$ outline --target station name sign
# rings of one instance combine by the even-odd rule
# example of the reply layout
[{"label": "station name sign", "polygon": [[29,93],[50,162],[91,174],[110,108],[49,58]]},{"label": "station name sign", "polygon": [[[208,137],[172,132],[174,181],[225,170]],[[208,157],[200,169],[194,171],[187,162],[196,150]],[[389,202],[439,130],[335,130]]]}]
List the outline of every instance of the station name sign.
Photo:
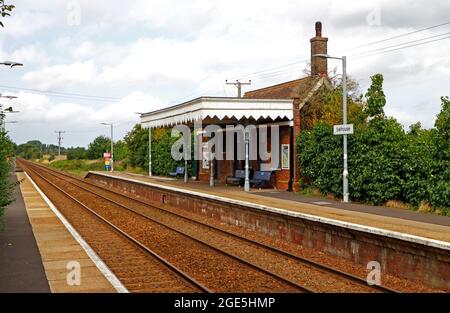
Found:
[{"label": "station name sign", "polygon": [[354,125],[352,124],[348,124],[346,125],[334,125],[334,135],[350,135],[354,134]]}]

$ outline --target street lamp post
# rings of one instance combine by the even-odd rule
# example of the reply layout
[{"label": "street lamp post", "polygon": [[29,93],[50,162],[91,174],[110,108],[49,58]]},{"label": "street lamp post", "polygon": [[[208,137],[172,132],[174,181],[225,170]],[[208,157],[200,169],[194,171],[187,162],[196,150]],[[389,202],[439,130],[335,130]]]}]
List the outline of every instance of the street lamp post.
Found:
[{"label": "street lamp post", "polygon": [[18,62],[8,61],[3,61],[5,62],[0,62],[0,65],[3,65],[8,66],[12,68],[18,66],[23,66],[23,64]]},{"label": "street lamp post", "polygon": [[0,105],[0,129],[3,133],[4,132],[6,128],[5,125],[7,123],[17,123],[17,121],[6,122],[5,119],[6,114],[4,113],[19,113],[19,111],[14,111],[12,107],[5,109],[3,111],[1,103]]},{"label": "street lamp post", "polygon": [[[347,125],[347,76],[346,69],[347,65],[347,61],[346,56],[338,57],[333,57],[326,54],[316,54],[312,57],[319,57],[331,59],[337,59],[342,61],[343,73],[342,79],[343,97],[343,125]],[[348,174],[349,176],[348,167],[348,162],[347,139],[347,134],[343,134],[343,163],[344,167],[343,174],[343,202],[348,204],[349,200],[349,195]]]},{"label": "street lamp post", "polygon": [[249,192],[250,190],[250,182],[249,177],[250,173],[249,162],[250,145],[249,132],[245,130],[244,134],[245,150],[245,171],[244,190],[245,192]]},{"label": "street lamp post", "polygon": [[[18,113],[18,111],[15,111],[10,107],[4,110],[3,110],[1,104],[0,107],[0,120],[1,124],[0,126],[2,131],[4,131],[5,128],[4,119],[5,114],[3,113]],[[12,68],[18,66],[23,66],[23,64],[18,62],[8,61],[3,61],[5,62],[0,62],[0,65],[10,66],[8,67]],[[0,97],[3,98],[7,98],[11,100],[11,99],[18,98],[15,96],[4,96],[0,94]]]},{"label": "street lamp post", "polygon": [[3,130],[4,131],[6,131],[6,124],[16,124],[19,122],[17,121],[4,121]]},{"label": "street lamp post", "polygon": [[[151,178],[152,174],[152,153],[151,149],[152,145],[152,130],[150,125],[149,124],[148,134],[149,138],[148,145],[148,153],[149,157],[148,168],[148,174]],[[144,113],[140,112],[135,112],[135,114],[137,114],[141,116],[141,118]]]},{"label": "street lamp post", "polygon": [[100,124],[110,126],[111,132],[111,172],[114,172],[114,147],[113,130],[113,123],[102,123]]},{"label": "street lamp post", "polygon": [[16,99],[18,98],[17,96],[13,96],[0,94],[0,98],[6,98],[12,100],[12,99]]}]

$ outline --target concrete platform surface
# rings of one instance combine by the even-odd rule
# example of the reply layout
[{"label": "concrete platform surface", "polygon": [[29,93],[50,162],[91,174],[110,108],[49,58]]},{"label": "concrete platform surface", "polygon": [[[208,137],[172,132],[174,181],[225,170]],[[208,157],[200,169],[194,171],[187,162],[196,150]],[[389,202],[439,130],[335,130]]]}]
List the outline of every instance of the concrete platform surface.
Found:
[{"label": "concrete platform surface", "polygon": [[[19,185],[17,185],[14,194],[16,201],[6,208],[5,214],[0,220],[0,293],[46,293],[50,291],[39,251],[26,210]],[[17,182],[16,176],[12,176],[12,181]]]},{"label": "concrete platform surface", "polygon": [[358,204],[343,204],[333,200],[310,198],[284,191],[270,189],[252,190],[249,194],[239,187],[219,185],[212,188],[207,182],[191,181],[186,184],[180,179],[169,179],[162,177],[155,177],[119,172],[92,172],[107,175],[131,179],[163,186],[179,188],[183,190],[197,192],[220,197],[247,202],[294,212],[301,213],[371,227],[450,243],[450,217],[438,216],[404,210]]},{"label": "concrete platform surface", "polygon": [[[76,292],[106,292],[111,293],[117,291],[105,276],[80,244],[73,236],[44,199],[24,173],[17,173],[18,178],[23,180],[20,186],[26,208],[40,255],[42,259],[42,263],[50,291],[55,293]],[[79,264],[79,285],[75,280],[75,275]]]}]

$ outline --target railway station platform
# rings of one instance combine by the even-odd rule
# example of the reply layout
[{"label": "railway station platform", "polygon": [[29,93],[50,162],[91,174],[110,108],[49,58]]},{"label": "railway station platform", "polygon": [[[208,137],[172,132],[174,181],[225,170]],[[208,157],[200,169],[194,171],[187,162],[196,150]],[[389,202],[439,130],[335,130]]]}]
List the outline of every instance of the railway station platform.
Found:
[{"label": "railway station platform", "polygon": [[330,200],[306,198],[299,195],[277,190],[254,190],[248,193],[237,187],[217,186],[212,188],[204,182],[192,181],[186,184],[181,180],[162,177],[151,177],[126,173],[90,172],[84,177],[89,181],[115,189],[127,194],[143,198],[155,205],[182,211],[226,225],[251,231],[297,248],[319,252],[331,257],[337,257],[368,269],[374,261],[383,273],[449,292],[450,288],[450,231],[449,218],[393,209],[373,207],[356,204],[343,204]]},{"label": "railway station platform", "polygon": [[[22,172],[18,172],[16,175],[21,184],[16,187],[16,201],[7,211],[8,215],[20,215],[20,220],[6,225],[6,232],[0,235],[2,253],[0,259],[0,292],[50,292],[54,293],[79,292],[114,292],[123,291],[124,287],[120,283],[82,238],[77,233],[34,183]],[[23,233],[19,240],[15,259],[10,259],[7,267],[3,267],[6,258],[15,257],[9,250],[8,241],[4,241],[10,232],[14,233],[18,232]],[[12,244],[15,245],[13,236]]]},{"label": "railway station platform", "polygon": [[308,197],[295,193],[272,189],[253,189],[248,193],[241,188],[233,186],[218,185],[212,188],[207,182],[197,181],[191,181],[184,183],[182,179],[177,179],[154,176],[150,177],[142,175],[119,172],[92,172],[123,179],[134,180],[169,187],[173,187],[182,191],[199,193],[212,196],[216,196],[226,199],[270,207],[292,212],[296,212],[345,222],[383,229],[390,231],[442,241],[450,243],[450,217],[429,214],[399,209],[353,203],[345,204],[332,199]]},{"label": "railway station platform", "polygon": [[[4,215],[0,220],[0,293],[22,293],[31,292],[48,293],[50,290],[46,277],[41,257],[26,210],[20,187],[16,185],[14,196],[16,201],[7,207]],[[17,183],[17,178],[12,175],[12,181]]]}]

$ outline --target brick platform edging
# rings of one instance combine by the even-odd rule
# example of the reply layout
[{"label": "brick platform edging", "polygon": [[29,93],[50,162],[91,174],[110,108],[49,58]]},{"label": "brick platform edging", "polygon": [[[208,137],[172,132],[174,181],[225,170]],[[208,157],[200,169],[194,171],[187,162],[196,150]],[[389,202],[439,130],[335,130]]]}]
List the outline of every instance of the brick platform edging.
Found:
[{"label": "brick platform edging", "polygon": [[254,231],[291,244],[322,252],[334,257],[343,258],[365,268],[373,261],[377,261],[382,272],[388,274],[418,283],[428,287],[450,292],[450,260],[449,243],[398,232],[341,221],[257,204],[170,186],[166,186],[134,179],[95,172],[91,172],[86,175],[87,179],[97,182],[111,188],[116,188],[125,192],[146,198],[153,202],[204,216],[231,225]]},{"label": "brick platform edging", "polygon": [[90,246],[75,229],[50,200],[45,194],[37,185],[29,175],[25,171],[24,174],[52,211],[61,222],[67,230],[86,253],[95,265],[118,293],[129,293],[127,289],[120,281],[117,277]]},{"label": "brick platform edging", "polygon": [[342,221],[288,210],[258,204],[250,202],[223,197],[195,191],[180,188],[161,185],[130,178],[107,174],[100,172],[91,171],[86,174],[85,179],[91,174],[122,180],[149,186],[155,188],[189,195],[216,201],[226,204],[233,204],[242,207],[248,207],[254,209],[261,210],[277,214],[290,216],[291,217],[304,219],[309,221],[316,222],[349,229],[387,237],[427,246],[444,250],[450,251],[450,243],[447,242],[399,232]]}]

